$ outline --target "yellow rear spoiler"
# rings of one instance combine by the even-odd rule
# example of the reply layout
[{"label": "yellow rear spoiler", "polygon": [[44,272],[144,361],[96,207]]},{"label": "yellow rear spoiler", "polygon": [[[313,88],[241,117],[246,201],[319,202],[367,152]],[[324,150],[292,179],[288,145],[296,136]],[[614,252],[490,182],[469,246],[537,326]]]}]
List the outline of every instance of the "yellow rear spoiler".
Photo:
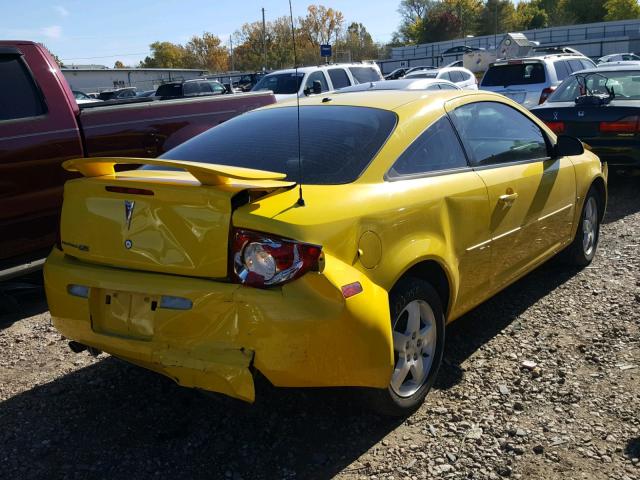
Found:
[{"label": "yellow rear spoiler", "polygon": [[[286,174],[268,171],[232,166],[184,161],[149,158],[117,157],[98,157],[94,158],[82,158],[74,159],[63,162],[62,167],[69,171],[81,173],[84,177],[93,177],[115,175],[115,165],[119,164],[138,165],[150,165],[182,169],[188,172],[204,185],[213,186],[245,181],[272,180],[282,180],[286,179]],[[294,184],[292,182],[282,182],[283,186]]]}]

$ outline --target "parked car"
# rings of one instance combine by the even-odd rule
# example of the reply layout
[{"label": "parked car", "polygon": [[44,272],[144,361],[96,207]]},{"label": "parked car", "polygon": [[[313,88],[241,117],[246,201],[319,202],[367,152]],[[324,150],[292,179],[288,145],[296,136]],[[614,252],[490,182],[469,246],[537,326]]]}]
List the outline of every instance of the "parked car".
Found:
[{"label": "parked car", "polygon": [[205,78],[218,81],[223,84],[230,93],[243,92],[247,92],[251,90],[259,80],[267,74],[267,72],[253,72],[249,73],[232,73],[220,75],[210,75]]},{"label": "parked car", "polygon": [[384,77],[385,80],[393,80],[401,78],[405,75],[408,69],[406,68],[398,68],[386,75]]},{"label": "parked car", "polygon": [[141,92],[137,92],[137,97],[143,97],[141,98],[151,97],[155,96],[156,92],[156,89],[152,89],[154,90],[149,90]]},{"label": "parked car", "polygon": [[429,91],[452,90],[461,90],[459,86],[449,81],[436,79],[404,79],[388,80],[377,82],[370,82],[342,88],[333,93],[344,93],[368,91],[393,90],[425,90]]},{"label": "parked car", "polygon": [[63,182],[74,176],[61,168],[62,161],[73,158],[96,156],[112,156],[155,157],[197,134],[248,110],[275,102],[274,96],[265,93],[237,96],[207,97],[194,101],[177,100],[162,102],[140,99],[121,100],[126,104],[118,105],[116,100],[78,105],[70,88],[55,61],[41,44],[23,41],[0,41],[0,74],[4,88],[0,89],[0,219],[0,278],[7,278],[27,269],[39,267],[55,240],[62,197]]},{"label": "parked car", "polygon": [[406,75],[417,71],[432,70],[437,69],[437,67],[433,66],[415,66],[407,69],[404,75]]},{"label": "parked car", "polygon": [[196,97],[202,96],[221,95],[228,92],[221,83],[213,80],[198,79],[184,81],[170,82],[160,85],[154,95],[162,100],[168,99]]},{"label": "parked car", "polygon": [[111,90],[107,90],[103,91],[98,94],[98,99],[103,101],[116,100],[130,99],[136,97],[136,87],[127,87],[125,88],[120,88]]},{"label": "parked car", "polygon": [[549,96],[567,76],[573,72],[589,68],[595,67],[595,63],[585,56],[568,53],[560,53],[519,59],[503,60],[492,63],[486,71],[480,84],[480,89],[500,93],[528,108],[544,103]]},{"label": "parked car", "polygon": [[445,68],[416,71],[405,75],[404,79],[430,78],[450,81],[463,89],[472,90],[478,90],[477,80],[474,74],[470,71],[464,68],[458,67],[443,67]]},{"label": "parked car", "polygon": [[640,61],[640,56],[633,53],[620,53],[616,54],[612,54],[601,57],[597,59],[596,64],[605,64],[610,62],[631,61]]},{"label": "parked car", "polygon": [[640,65],[631,65],[594,68],[577,72],[568,77],[549,98],[544,104],[532,109],[533,113],[540,118],[556,133],[572,135],[578,137],[589,145],[593,152],[610,165],[620,168],[640,168]]},{"label": "parked car", "polygon": [[[573,266],[586,267],[595,256],[606,199],[606,167],[575,138],[555,135],[540,120],[512,101],[492,93],[451,90],[430,94],[407,90],[339,94],[304,98],[298,110],[289,103],[252,111],[199,135],[156,159],[97,158],[68,161],[64,168],[82,173],[85,178],[66,183],[60,241],[45,265],[45,287],[53,324],[79,351],[90,346],[165,375],[182,385],[218,392],[250,402],[255,398],[253,374],[258,371],[277,387],[358,386],[380,412],[405,416],[420,405],[433,384],[442,358],[446,325],[560,252]],[[118,174],[117,164],[144,163],[143,169]]]},{"label": "parked car", "polygon": [[378,66],[374,63],[356,63],[352,64],[332,64],[275,71],[265,76],[253,87],[252,91],[260,91],[271,90],[275,95],[277,100],[281,101],[299,97],[321,93],[365,82],[378,81],[383,79]]},{"label": "parked car", "polygon": [[455,46],[457,47],[452,47],[446,50],[441,53],[441,56],[452,55],[461,55],[465,53],[484,50],[483,48],[474,47],[468,46]]},{"label": "parked car", "polygon": [[78,104],[82,104],[100,102],[101,100],[91,97],[83,92],[74,90],[72,92],[75,99]]}]

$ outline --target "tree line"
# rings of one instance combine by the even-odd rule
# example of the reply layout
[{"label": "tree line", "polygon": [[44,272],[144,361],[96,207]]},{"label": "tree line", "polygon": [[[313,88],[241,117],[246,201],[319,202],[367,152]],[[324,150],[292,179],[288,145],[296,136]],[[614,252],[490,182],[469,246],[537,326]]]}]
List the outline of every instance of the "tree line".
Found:
[{"label": "tree line", "polygon": [[264,31],[262,21],[246,23],[238,30],[232,34],[228,44],[223,44],[219,36],[206,32],[200,36],[195,36],[184,45],[168,42],[155,42],[150,45],[151,54],[140,63],[140,67],[192,68],[205,69],[214,72],[233,70],[245,70],[276,69],[294,66],[294,37],[298,66],[324,62],[320,55],[320,44],[332,44],[334,61],[358,61],[368,59],[378,59],[386,47],[382,44],[376,43],[363,24],[355,22],[346,25],[343,13],[337,10],[320,5],[309,5],[305,16],[294,19],[293,26],[290,17],[284,16],[264,23]]},{"label": "tree line", "polygon": [[[193,68],[219,72],[233,70],[271,70],[294,66],[294,37],[298,65],[318,64],[324,62],[320,55],[320,44],[330,43],[333,48],[333,61],[353,61],[388,58],[390,48],[410,44],[426,43],[459,38],[564,25],[640,18],[640,0],[522,0],[516,4],[511,0],[401,0],[398,9],[402,21],[388,44],[376,43],[363,24],[358,22],[346,23],[342,11],[320,5],[308,5],[305,15],[294,19],[293,26],[290,17],[284,16],[264,23],[257,21],[244,24],[230,36],[229,43],[223,43],[217,35],[208,32],[192,37],[185,45],[159,40],[150,45],[150,54],[137,66],[163,68]],[[123,63],[118,61],[114,67],[122,69]]]},{"label": "tree line", "polygon": [[393,45],[427,43],[462,38],[468,35],[478,36],[558,26],[616,20],[635,19],[640,17],[639,0],[522,0],[516,4],[511,0],[402,0],[398,9],[402,19],[401,23],[393,38]]}]

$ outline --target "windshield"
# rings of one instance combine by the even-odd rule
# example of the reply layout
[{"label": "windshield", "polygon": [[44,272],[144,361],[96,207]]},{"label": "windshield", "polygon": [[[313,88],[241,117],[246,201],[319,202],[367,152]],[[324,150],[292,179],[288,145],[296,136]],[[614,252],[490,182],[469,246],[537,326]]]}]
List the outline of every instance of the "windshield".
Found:
[{"label": "windshield", "polygon": [[[547,102],[572,102],[579,96],[589,93],[596,95],[610,95],[605,87],[613,88],[616,99],[629,99],[640,100],[640,70],[635,71],[609,71],[597,72],[574,75],[568,77],[548,99]],[[577,77],[581,77],[585,80],[579,82]],[[585,87],[590,91],[588,92],[583,88]],[[582,89],[580,83],[582,83]]]},{"label": "windshield", "polygon": [[[319,106],[301,106],[300,111],[300,143],[303,175],[302,182],[306,184],[342,184],[352,182],[359,177],[375,156],[395,127],[397,119],[396,114],[390,111],[365,107],[323,105]],[[165,153],[161,158],[236,166],[285,173],[288,180],[299,181],[297,111],[296,107],[282,107],[249,112],[217,126]],[[144,169],[167,169],[145,165]]]},{"label": "windshield", "polygon": [[481,86],[500,86],[521,85],[536,84],[546,82],[545,70],[542,63],[524,63],[520,64],[508,64],[491,66],[487,71],[481,83]]},{"label": "windshield", "polygon": [[274,94],[296,94],[299,90],[304,74],[302,73],[288,73],[270,74],[264,77],[253,87],[252,91],[269,90],[273,91]]}]

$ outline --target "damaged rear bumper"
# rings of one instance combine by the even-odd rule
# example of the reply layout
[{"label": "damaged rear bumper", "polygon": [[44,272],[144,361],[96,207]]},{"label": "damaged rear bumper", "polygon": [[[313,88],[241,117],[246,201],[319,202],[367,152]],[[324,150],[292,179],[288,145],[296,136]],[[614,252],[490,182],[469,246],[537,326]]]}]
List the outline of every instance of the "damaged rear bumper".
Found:
[{"label": "damaged rear bumper", "polygon": [[[281,288],[262,290],[204,279],[126,270],[81,262],[54,249],[45,266],[45,285],[53,323],[64,336],[172,378],[180,385],[222,393],[249,402],[255,399],[252,369],[258,369],[273,385],[287,387],[359,386],[385,388],[394,366],[387,292],[371,282],[359,271],[328,257],[324,274],[309,274]],[[355,281],[362,282],[363,292],[345,301],[339,287]],[[162,299],[167,296],[189,300],[190,308],[164,308]],[[70,285],[86,287],[86,296],[70,294]]]}]

